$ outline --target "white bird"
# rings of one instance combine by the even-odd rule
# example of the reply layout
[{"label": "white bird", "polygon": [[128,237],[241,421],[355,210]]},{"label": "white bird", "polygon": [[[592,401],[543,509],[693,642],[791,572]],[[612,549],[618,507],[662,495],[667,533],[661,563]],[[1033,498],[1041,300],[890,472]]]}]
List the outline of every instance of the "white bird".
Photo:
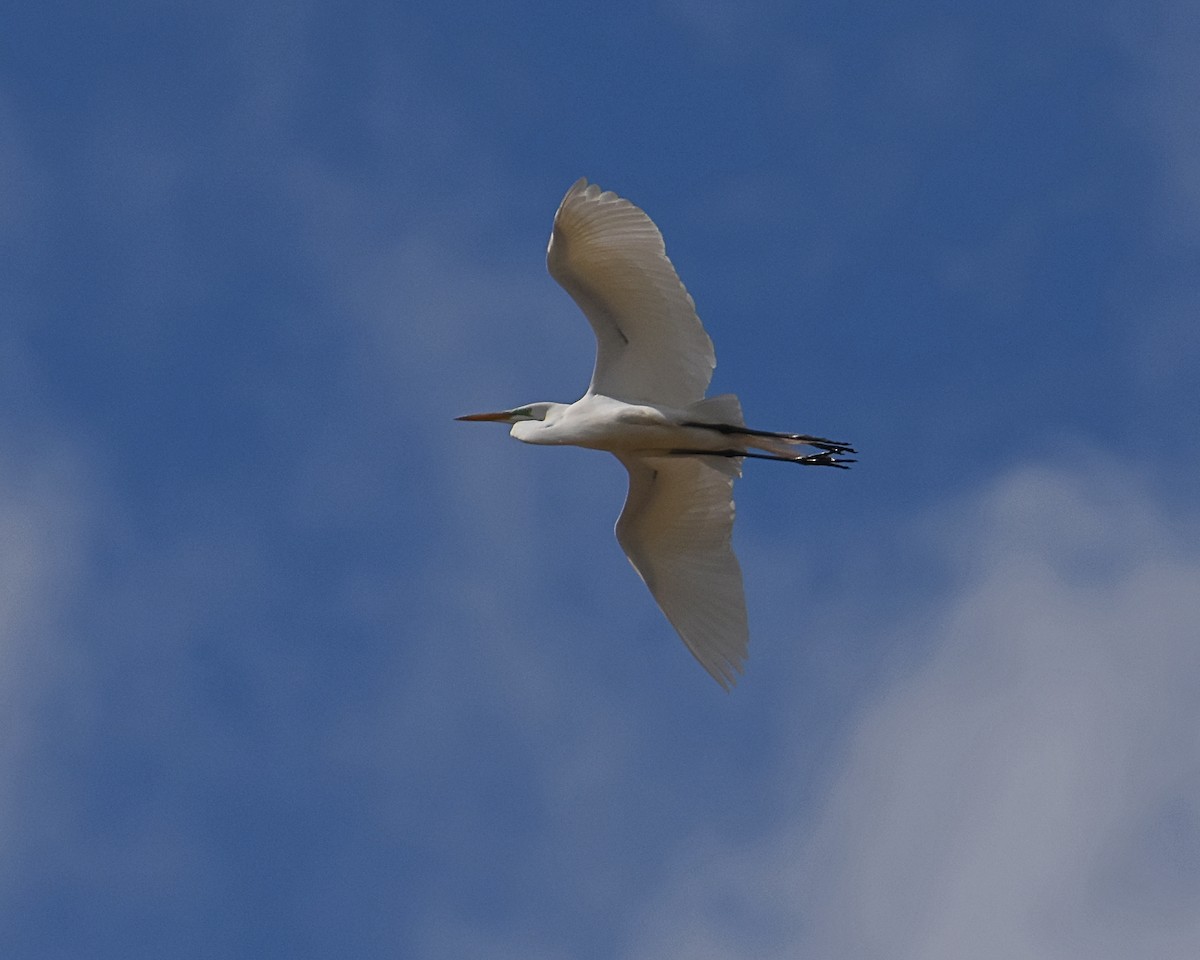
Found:
[{"label": "white bird", "polygon": [[578,446],[612,452],[629,472],[629,493],[616,527],[616,538],[675,630],[701,665],[727,690],[735,681],[747,656],[748,630],[741,571],[731,543],[734,514],[732,487],[746,457],[842,468],[853,462],[840,455],[855,452],[849,444],[808,435],[753,430],[745,426],[738,398],[731,394],[704,398],[716,363],[713,346],[666,252],[661,233],[644,210],[582,178],[568,190],[556,213],[547,255],[548,272],[569,293],[586,316],[597,338],[597,355],[589,389],[576,403],[536,402],[500,412],[468,415],[457,420],[509,422],[512,437],[530,444]]}]

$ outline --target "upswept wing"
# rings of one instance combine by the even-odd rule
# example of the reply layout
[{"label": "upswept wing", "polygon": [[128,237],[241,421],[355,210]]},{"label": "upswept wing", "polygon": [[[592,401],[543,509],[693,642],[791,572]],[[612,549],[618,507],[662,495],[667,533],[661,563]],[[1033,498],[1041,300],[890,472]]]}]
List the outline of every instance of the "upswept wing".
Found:
[{"label": "upswept wing", "polygon": [[628,497],[616,527],[616,538],[673,626],[701,665],[726,689],[734,684],[747,655],[748,629],[741,571],[731,543],[734,514],[732,485],[739,472],[739,461],[689,457],[620,458],[631,476]]},{"label": "upswept wing", "polygon": [[716,363],[712,342],[704,330],[693,303],[666,254],[663,239],[657,227],[640,208],[582,178],[570,188],[557,211],[547,254],[548,271],[576,302],[590,322],[597,340],[597,358],[589,391],[625,401],[682,407],[703,398]]}]

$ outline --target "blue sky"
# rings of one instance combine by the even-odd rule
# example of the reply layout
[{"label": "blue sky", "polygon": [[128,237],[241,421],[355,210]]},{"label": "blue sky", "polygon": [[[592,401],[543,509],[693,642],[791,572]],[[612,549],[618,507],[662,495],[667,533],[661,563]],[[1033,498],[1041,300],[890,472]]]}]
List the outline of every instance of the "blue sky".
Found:
[{"label": "blue sky", "polygon": [[[964,3],[280,4],[39,4],[9,13],[0,56],[0,949],[3,957],[850,958],[1192,958],[1200,951],[1200,508],[1200,323],[1200,15],[1193,3]],[[745,679],[726,696],[680,645],[612,539],[625,471],[599,453],[530,448],[454,415],[581,394],[593,361],[590,330],[542,263],[554,206],[579,175],[627,196],[654,216],[718,350],[715,391],[738,391],[751,424],[850,438],[862,460],[849,474],[750,463],[736,493],[753,644]]]}]

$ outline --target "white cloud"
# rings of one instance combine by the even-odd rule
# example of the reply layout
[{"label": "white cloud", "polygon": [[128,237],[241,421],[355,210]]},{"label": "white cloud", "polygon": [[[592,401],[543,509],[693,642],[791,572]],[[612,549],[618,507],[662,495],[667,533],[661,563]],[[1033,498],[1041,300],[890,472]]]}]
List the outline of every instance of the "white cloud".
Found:
[{"label": "white cloud", "polygon": [[87,686],[77,687],[76,695],[47,717],[47,694],[57,686],[78,681],[78,653],[60,632],[81,574],[82,553],[93,521],[92,499],[79,459],[69,445],[44,432],[37,436],[2,425],[0,433],[0,533],[0,711],[0,841],[0,850],[10,853],[13,842],[28,834],[28,823],[18,824],[22,806],[37,789],[31,778],[49,734],[72,727],[83,704]]},{"label": "white cloud", "polygon": [[1192,4],[1169,4],[1161,17],[1133,20],[1119,25],[1118,32],[1130,52],[1141,79],[1127,115],[1132,124],[1145,130],[1159,145],[1168,191],[1161,213],[1193,243],[1196,239],[1194,212],[1200,201],[1200,119],[1193,108],[1200,90],[1200,70],[1193,52],[1200,35],[1200,14]]},{"label": "white cloud", "polygon": [[1126,95],[1117,115],[1139,136],[1152,190],[1145,204],[1147,219],[1146,249],[1121,280],[1121,312],[1129,318],[1131,373],[1135,382],[1148,396],[1179,396],[1194,399],[1192,372],[1200,355],[1200,335],[1195,317],[1200,310],[1200,284],[1193,266],[1200,239],[1196,216],[1200,206],[1200,116],[1194,107],[1200,95],[1200,68],[1194,53],[1200,37],[1200,12],[1194,4],[1168,4],[1153,17],[1144,17],[1141,12],[1114,21],[1114,30],[1126,53],[1131,67]]},{"label": "white cloud", "polygon": [[[896,677],[859,719],[831,786],[815,809],[798,809],[759,841],[739,846],[698,838],[684,851],[657,901],[648,910],[630,957],[842,956],[904,958],[1194,957],[1200,949],[1200,923],[1193,905],[1200,890],[1200,604],[1200,555],[1175,519],[1158,514],[1133,481],[1102,462],[1074,475],[1034,469],[1014,471],[935,528],[960,582],[938,606],[911,621],[911,645],[928,651],[927,659]],[[779,788],[803,796],[806,784],[784,782]]]}]

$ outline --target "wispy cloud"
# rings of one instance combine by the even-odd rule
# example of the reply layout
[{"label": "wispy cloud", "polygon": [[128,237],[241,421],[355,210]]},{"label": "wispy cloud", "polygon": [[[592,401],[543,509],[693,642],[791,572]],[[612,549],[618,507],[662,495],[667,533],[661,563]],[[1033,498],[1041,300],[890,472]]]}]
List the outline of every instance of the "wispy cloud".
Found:
[{"label": "wispy cloud", "polygon": [[[1127,351],[1130,379],[1144,395],[1159,400],[1166,412],[1182,403],[1194,404],[1198,397],[1192,372],[1200,360],[1200,277],[1192,267],[1200,250],[1197,212],[1200,208],[1200,120],[1193,106],[1200,95],[1200,73],[1193,53],[1200,38],[1200,13],[1190,4],[1165,4],[1151,17],[1133,16],[1114,18],[1113,29],[1130,66],[1130,81],[1117,115],[1138,138],[1144,170],[1152,186],[1144,211],[1145,248],[1122,277],[1118,310],[1128,323],[1130,347]],[[1200,450],[1194,430],[1167,434],[1173,444],[1184,446],[1190,459]]]},{"label": "wispy cloud", "polygon": [[[0,554],[0,720],[6,733],[0,740],[0,769],[4,778],[0,794],[0,843],[6,851],[0,879],[7,884],[34,830],[27,816],[57,799],[47,794],[43,754],[63,735],[77,730],[87,711],[90,679],[81,668],[79,649],[63,632],[82,581],[88,577],[83,555],[95,529],[98,499],[79,449],[39,419],[36,431],[26,430],[32,417],[18,428],[6,420],[0,424],[0,540],[5,544]],[[70,689],[73,695],[60,700],[62,689]]]},{"label": "wispy cloud", "polygon": [[744,846],[699,838],[680,853],[679,866],[648,910],[629,957],[775,956],[1116,958],[1142,954],[1183,959],[1200,950],[1200,925],[1193,906],[1200,889],[1200,699],[1193,679],[1200,673],[1200,557],[1194,547],[1195,517],[1164,517],[1133,480],[1101,462],[1085,473],[1016,470],[964,505],[939,535],[945,559],[959,574],[957,586],[917,619],[929,633],[910,640],[929,649],[927,660],[897,675],[858,719],[831,787],[815,808],[797,810],[760,839]]}]

